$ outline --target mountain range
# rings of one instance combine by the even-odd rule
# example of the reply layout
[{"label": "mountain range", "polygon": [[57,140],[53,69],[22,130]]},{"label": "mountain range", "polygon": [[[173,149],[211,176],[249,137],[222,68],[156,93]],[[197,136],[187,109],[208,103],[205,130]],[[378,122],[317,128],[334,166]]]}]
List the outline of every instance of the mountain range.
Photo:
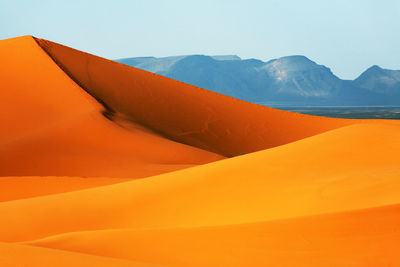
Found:
[{"label": "mountain range", "polygon": [[388,70],[375,65],[369,68],[354,80],[343,80],[333,74],[328,67],[318,64],[306,57],[301,55],[287,56],[265,62],[257,59],[242,59],[235,55],[208,56],[204,55],[188,55],[157,58],[153,57],[139,57],[119,59],[115,61],[174,79],[206,89],[219,93],[255,103],[272,106],[289,105],[308,105],[323,106],[329,105],[342,106],[353,105],[358,106],[381,105],[400,105],[400,70]]}]

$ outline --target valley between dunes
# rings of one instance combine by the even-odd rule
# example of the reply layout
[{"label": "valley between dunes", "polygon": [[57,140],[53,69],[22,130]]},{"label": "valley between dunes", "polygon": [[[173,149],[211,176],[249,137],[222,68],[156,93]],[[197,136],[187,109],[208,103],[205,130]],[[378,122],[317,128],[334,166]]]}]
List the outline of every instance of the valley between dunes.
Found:
[{"label": "valley between dunes", "polygon": [[0,40],[0,90],[2,102],[0,108],[0,266],[162,266],[166,267],[225,266],[400,266],[400,122],[395,120],[359,120],[316,117],[274,109],[239,100],[89,54],[49,41],[29,36]]}]

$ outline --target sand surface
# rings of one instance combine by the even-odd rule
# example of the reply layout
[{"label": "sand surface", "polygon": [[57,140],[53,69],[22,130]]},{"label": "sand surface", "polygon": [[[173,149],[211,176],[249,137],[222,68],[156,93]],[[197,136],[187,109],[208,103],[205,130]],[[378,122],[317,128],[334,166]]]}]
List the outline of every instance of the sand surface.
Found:
[{"label": "sand surface", "polygon": [[0,115],[0,266],[270,266],[400,266],[400,156],[400,122],[395,120],[354,120],[317,117],[278,110],[241,101],[89,54],[46,40],[26,36],[0,41],[0,91],[2,98]]}]

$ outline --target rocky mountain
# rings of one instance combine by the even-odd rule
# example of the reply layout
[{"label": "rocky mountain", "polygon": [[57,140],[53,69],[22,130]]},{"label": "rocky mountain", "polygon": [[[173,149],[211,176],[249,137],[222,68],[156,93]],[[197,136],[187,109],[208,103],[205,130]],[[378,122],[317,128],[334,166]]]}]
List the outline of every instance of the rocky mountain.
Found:
[{"label": "rocky mountain", "polygon": [[194,55],[161,58],[149,57],[128,58],[116,60],[118,62],[142,69],[226,95],[252,102],[274,106],[275,105],[373,105],[400,104],[400,93],[398,98],[391,97],[399,92],[400,71],[384,70],[376,66],[370,68],[354,81],[343,80],[334,75],[329,68],[318,64],[304,56],[299,55],[283,57],[265,62],[255,59],[247,59],[243,60],[239,57],[234,55],[216,56]]}]

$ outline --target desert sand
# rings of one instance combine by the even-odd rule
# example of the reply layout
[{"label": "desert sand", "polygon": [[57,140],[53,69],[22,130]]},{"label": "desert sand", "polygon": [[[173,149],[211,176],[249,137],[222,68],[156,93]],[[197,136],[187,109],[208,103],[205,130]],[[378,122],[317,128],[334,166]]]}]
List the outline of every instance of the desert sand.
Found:
[{"label": "desert sand", "polygon": [[0,92],[3,100],[0,109],[0,266],[291,266],[400,266],[400,164],[400,122],[395,120],[358,120],[317,117],[268,108],[215,93],[89,54],[46,40],[25,36],[0,41]]}]

